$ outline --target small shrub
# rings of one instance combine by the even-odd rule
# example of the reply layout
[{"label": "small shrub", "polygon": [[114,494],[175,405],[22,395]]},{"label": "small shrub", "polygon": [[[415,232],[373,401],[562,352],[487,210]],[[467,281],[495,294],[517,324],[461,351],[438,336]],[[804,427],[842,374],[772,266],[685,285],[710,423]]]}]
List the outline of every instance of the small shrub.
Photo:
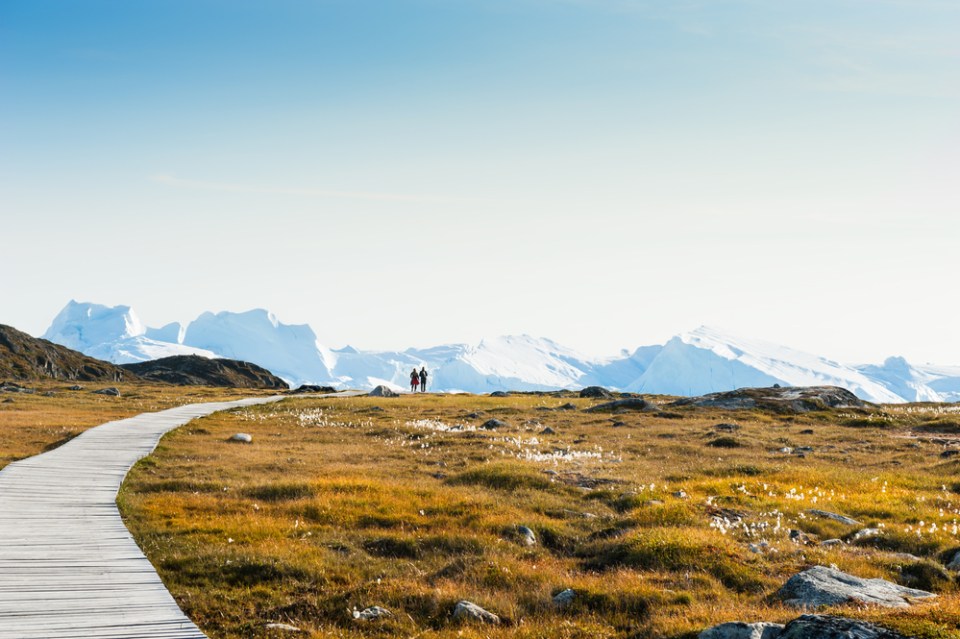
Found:
[{"label": "small shrub", "polygon": [[543,490],[551,487],[551,483],[548,478],[541,473],[531,468],[515,464],[496,463],[469,470],[447,480],[450,485],[480,485],[495,489],[505,490],[530,489]]},{"label": "small shrub", "polygon": [[250,498],[268,502],[272,502],[289,501],[301,499],[311,498],[316,496],[316,490],[312,485],[305,483],[275,483],[252,487],[243,490],[243,494]]}]

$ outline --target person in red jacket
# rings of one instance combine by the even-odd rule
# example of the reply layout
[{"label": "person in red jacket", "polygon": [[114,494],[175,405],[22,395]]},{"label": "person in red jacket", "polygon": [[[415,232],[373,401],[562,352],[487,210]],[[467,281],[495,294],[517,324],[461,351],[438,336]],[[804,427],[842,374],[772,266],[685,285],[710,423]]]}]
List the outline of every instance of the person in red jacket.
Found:
[{"label": "person in red jacket", "polygon": [[414,366],[410,375],[411,392],[413,393],[417,392],[417,388],[420,382],[419,373]]}]

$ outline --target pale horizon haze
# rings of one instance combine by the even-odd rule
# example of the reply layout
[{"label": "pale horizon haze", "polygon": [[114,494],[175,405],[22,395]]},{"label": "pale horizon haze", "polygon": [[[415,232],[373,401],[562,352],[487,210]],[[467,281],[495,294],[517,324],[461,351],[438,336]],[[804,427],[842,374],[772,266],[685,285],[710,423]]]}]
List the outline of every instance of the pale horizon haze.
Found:
[{"label": "pale horizon haze", "polygon": [[271,309],[283,323],[309,323],[326,346],[397,350],[520,332],[547,337],[591,355],[613,355],[707,324],[850,363],[877,362],[896,354],[916,363],[960,364],[955,300],[960,250],[960,3],[934,0],[683,1],[623,0],[273,0],[144,0],[139,2],[14,0],[0,5],[0,322],[40,336],[68,300],[131,305],[148,326],[191,320],[204,311]]}]

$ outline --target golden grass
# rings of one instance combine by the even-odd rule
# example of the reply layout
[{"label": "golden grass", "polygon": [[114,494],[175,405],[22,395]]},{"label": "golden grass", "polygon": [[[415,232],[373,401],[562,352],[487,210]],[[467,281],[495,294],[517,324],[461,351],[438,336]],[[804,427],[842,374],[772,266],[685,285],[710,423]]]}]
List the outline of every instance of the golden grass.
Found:
[{"label": "golden grass", "polygon": [[[923,639],[958,637],[960,599],[954,577],[937,568],[960,543],[956,526],[960,502],[957,458],[941,458],[954,415],[937,406],[902,407],[869,414],[822,413],[797,416],[685,409],[673,420],[649,414],[598,415],[556,408],[570,402],[583,409],[596,402],[569,397],[518,395],[505,398],[430,395],[395,399],[367,398],[296,399],[199,419],[164,438],[155,454],[136,465],[118,500],[130,528],[185,611],[213,638],[271,637],[266,622],[286,622],[305,629],[310,637],[686,637],[722,621],[786,621],[800,614],[770,597],[793,573],[817,564],[939,591],[939,600],[903,611],[841,607],[832,612],[871,620]],[[460,599],[472,600],[505,619],[500,628],[457,623],[450,614]],[[352,612],[374,604],[393,610],[393,618],[378,622],[355,621]],[[791,528],[820,539],[840,538],[850,542],[831,547],[791,542]],[[862,526],[849,526],[807,513],[812,507],[860,519]],[[578,593],[571,607],[558,611],[550,598],[568,587]],[[530,526],[539,538],[536,547],[524,546],[516,526]],[[881,534],[853,543],[852,533],[866,526],[879,527]],[[479,425],[494,416],[509,423],[505,429],[485,432]],[[240,430],[254,435],[250,445],[228,443],[226,438]],[[736,439],[736,448],[709,446],[720,436]],[[718,422],[736,423],[740,429],[727,433],[714,428]],[[779,449],[813,447],[801,457]]]}]

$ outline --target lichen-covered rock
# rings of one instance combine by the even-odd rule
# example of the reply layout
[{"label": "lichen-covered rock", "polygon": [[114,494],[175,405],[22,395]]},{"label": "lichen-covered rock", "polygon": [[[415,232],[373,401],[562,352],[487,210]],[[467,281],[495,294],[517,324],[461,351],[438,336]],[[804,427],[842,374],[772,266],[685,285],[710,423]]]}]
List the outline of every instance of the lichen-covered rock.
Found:
[{"label": "lichen-covered rock", "polygon": [[875,605],[886,607],[907,607],[916,599],[924,599],[936,597],[933,593],[904,587],[882,579],[863,579],[825,566],[815,566],[790,578],[776,595],[788,605],[811,608],[848,603],[857,603]]},{"label": "lichen-covered rock", "polygon": [[807,512],[812,515],[833,520],[848,525],[861,525],[859,521],[846,516],[831,512],[817,509],[808,509]]},{"label": "lichen-covered rock", "polygon": [[712,627],[703,631],[698,635],[698,639],[779,639],[781,632],[785,627],[781,624],[766,622],[749,623],[741,622],[729,622]]},{"label": "lichen-covered rock", "polygon": [[611,399],[613,398],[613,394],[605,388],[598,386],[590,386],[581,390],[579,394],[580,398],[588,398]]},{"label": "lichen-covered rock", "polygon": [[537,539],[533,530],[526,526],[521,525],[517,527],[518,535],[522,544],[526,546],[535,546],[537,543]]},{"label": "lichen-covered rock", "polygon": [[117,388],[113,387],[109,387],[98,390],[92,392],[93,394],[104,395],[110,396],[119,397],[121,393]]},{"label": "lichen-covered rock", "polygon": [[365,621],[375,621],[383,618],[392,617],[393,613],[387,609],[379,606],[370,606],[361,611],[354,610],[353,615],[354,619]]},{"label": "lichen-covered rock", "polygon": [[500,428],[508,427],[507,423],[501,420],[497,419],[489,419],[481,425],[481,428],[485,430],[496,430]]},{"label": "lichen-covered rock", "polygon": [[574,590],[568,588],[555,595],[552,599],[553,604],[558,608],[564,608],[570,605],[576,599],[576,594]]}]

